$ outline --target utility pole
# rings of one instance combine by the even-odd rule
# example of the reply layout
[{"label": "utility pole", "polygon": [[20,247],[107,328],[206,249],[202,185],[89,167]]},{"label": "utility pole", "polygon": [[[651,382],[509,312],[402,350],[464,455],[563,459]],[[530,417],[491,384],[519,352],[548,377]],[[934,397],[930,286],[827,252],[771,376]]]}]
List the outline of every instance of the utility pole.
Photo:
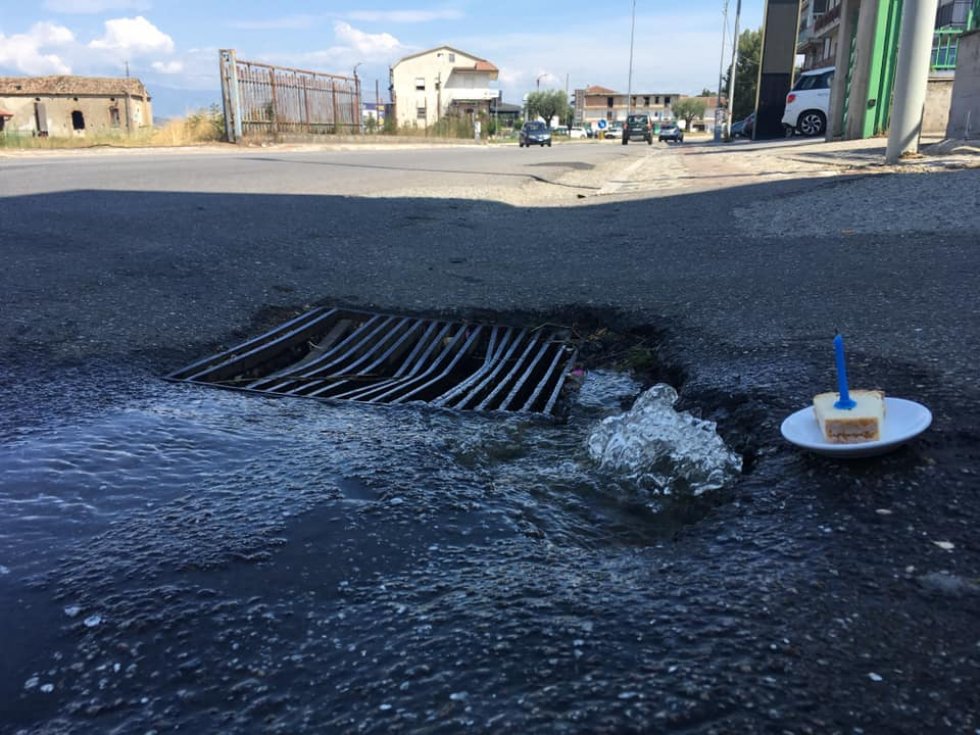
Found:
[{"label": "utility pole", "polygon": [[632,113],[632,85],[633,63],[634,40],[635,30],[635,22],[636,0],[632,0],[631,32],[630,37],[630,47],[629,62],[628,79],[627,102],[627,119]]},{"label": "utility pole", "polygon": [[729,92],[726,112],[725,137],[726,141],[730,141],[735,90],[736,75],[739,49],[739,29],[742,0],[737,0],[735,20],[734,24],[732,58],[729,85]]},{"label": "utility pole", "polygon": [[[729,1],[724,0],[723,13],[723,28],[721,50],[721,56],[719,66],[719,74],[717,90],[717,99],[716,110],[721,107],[723,79],[723,69],[725,54],[727,35],[727,24]],[[724,124],[716,112],[716,121],[714,138],[715,142],[719,142],[722,137]]]},{"label": "utility pole", "polygon": [[887,164],[896,164],[905,153],[917,153],[921,131],[938,0],[918,0],[904,3],[899,43],[893,106],[885,160]]}]

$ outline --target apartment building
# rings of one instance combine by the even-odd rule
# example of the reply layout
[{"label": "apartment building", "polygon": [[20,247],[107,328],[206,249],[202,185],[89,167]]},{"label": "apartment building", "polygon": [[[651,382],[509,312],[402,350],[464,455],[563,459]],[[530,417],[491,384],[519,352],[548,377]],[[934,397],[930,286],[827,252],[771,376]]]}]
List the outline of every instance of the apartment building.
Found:
[{"label": "apartment building", "polygon": [[442,118],[451,115],[469,116],[490,115],[491,101],[499,98],[500,92],[496,85],[499,73],[498,68],[487,60],[449,46],[441,46],[401,58],[390,70],[390,90],[398,126],[432,126]]},{"label": "apartment building", "polygon": [[802,0],[797,50],[797,54],[804,56],[803,71],[834,65],[837,51],[839,31],[844,0]]},{"label": "apartment building", "polygon": [[671,121],[675,119],[670,106],[681,98],[680,93],[642,92],[629,95],[600,86],[590,86],[583,89],[576,89],[574,95],[575,125],[594,125],[601,119],[605,120],[609,123],[625,121],[630,109],[634,114],[648,114],[654,123]]}]

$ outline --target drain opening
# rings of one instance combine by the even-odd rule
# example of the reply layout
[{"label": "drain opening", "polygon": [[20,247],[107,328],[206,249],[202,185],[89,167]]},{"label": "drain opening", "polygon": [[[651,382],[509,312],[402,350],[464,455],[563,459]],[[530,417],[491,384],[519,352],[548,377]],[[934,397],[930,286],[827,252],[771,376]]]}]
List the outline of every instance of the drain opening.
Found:
[{"label": "drain opening", "polygon": [[460,410],[495,411],[553,414],[567,375],[577,356],[567,332],[436,320],[319,307],[285,323],[260,336],[169,374],[166,379],[267,394],[388,404],[416,402]]}]

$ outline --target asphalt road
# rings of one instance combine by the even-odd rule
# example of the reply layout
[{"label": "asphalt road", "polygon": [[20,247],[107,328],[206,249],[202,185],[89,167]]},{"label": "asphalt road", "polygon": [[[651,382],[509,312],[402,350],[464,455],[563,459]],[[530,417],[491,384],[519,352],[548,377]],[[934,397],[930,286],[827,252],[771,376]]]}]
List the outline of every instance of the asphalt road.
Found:
[{"label": "asphalt road", "polygon": [[0,186],[3,197],[85,189],[140,191],[299,195],[382,196],[395,192],[479,186],[490,182],[499,187],[519,187],[532,180],[554,180],[567,171],[586,169],[630,155],[637,158],[648,146],[625,147],[609,142],[605,144],[575,143],[522,149],[514,145],[503,146],[375,147],[336,151],[314,151],[285,147],[255,148],[227,151],[207,149],[191,152],[142,152],[129,150],[84,152],[65,157],[50,155],[34,158],[25,157],[3,162],[4,179]]},{"label": "asphalt road", "polygon": [[[767,580],[758,620],[741,622],[745,645],[782,656],[771,668],[775,698],[739,690],[746,703],[677,728],[689,732],[825,732],[975,732],[980,726],[980,500],[980,389],[976,369],[980,316],[976,291],[980,221],[969,207],[954,221],[918,220],[897,231],[883,211],[908,205],[928,209],[932,198],[974,196],[980,185],[977,169],[863,179],[800,179],[651,198],[568,197],[567,206],[517,206],[444,194],[489,185],[518,189],[537,176],[561,187],[568,176],[594,168],[612,177],[643,157],[682,153],[615,145],[523,150],[463,148],[402,151],[291,152],[268,149],[221,155],[139,155],[0,161],[1,349],[6,386],[0,401],[0,432],[8,437],[127,399],[102,385],[51,395],[51,384],[66,372],[85,375],[92,365],[125,364],[149,379],[236,341],[289,310],[328,303],[402,312],[552,321],[643,330],[656,336],[657,355],[680,389],[683,405],[717,421],[723,436],[746,456],[747,472],[709,521],[686,531],[677,542],[698,550],[697,588],[720,588],[743,572],[714,559],[714,545],[758,545],[758,573]],[[834,384],[831,341],[836,328],[848,336],[851,382],[917,400],[932,408],[936,424],[914,444],[884,458],[848,463],[815,458],[786,445],[777,432],[782,418]],[[757,228],[737,216],[762,206],[775,218],[838,211],[858,191],[866,204],[859,238],[839,228]]]}]

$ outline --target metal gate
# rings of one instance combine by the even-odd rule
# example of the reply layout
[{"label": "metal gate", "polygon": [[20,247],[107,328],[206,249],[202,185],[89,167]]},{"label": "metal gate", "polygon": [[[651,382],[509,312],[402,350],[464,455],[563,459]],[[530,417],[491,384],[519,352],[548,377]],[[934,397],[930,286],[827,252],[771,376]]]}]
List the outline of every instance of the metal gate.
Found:
[{"label": "metal gate", "polygon": [[239,60],[234,49],[220,50],[220,72],[226,131],[229,142],[239,142],[249,137],[278,139],[340,133],[355,134],[360,132],[361,116],[360,81],[357,76],[349,77]]}]

